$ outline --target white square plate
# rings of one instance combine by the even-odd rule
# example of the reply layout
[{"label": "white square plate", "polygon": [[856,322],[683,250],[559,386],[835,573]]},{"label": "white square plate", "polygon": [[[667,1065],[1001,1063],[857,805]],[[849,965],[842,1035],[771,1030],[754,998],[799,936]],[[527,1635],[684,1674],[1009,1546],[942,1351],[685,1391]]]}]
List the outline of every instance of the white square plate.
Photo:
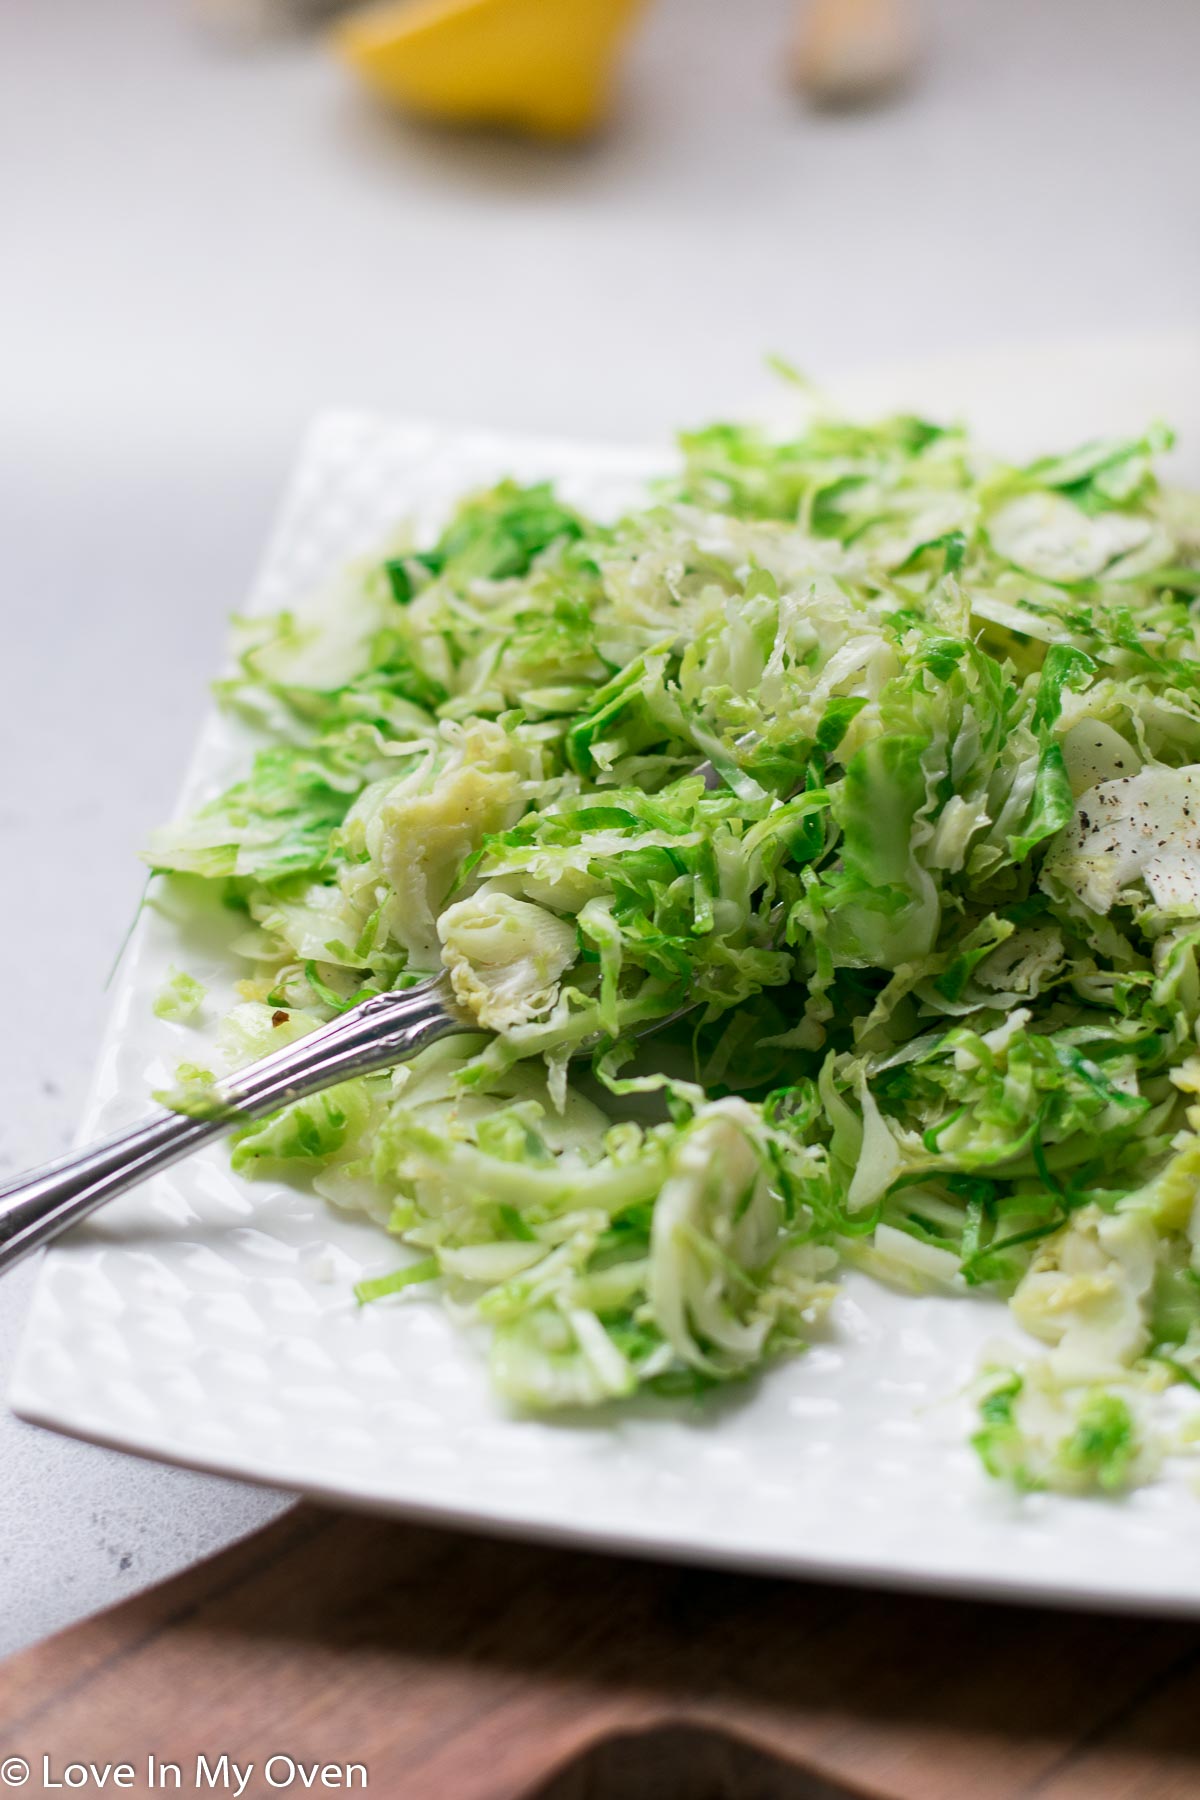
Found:
[{"label": "white square plate", "polygon": [[[962,1391],[988,1338],[1015,1335],[1002,1306],[986,1300],[900,1297],[855,1276],[846,1280],[828,1332],[809,1352],[740,1389],[682,1407],[640,1402],[598,1417],[547,1422],[514,1416],[492,1397],[480,1345],[431,1302],[359,1309],[351,1283],[393,1265],[393,1250],[377,1228],[284,1185],[236,1180],[219,1146],[115,1204],[46,1257],[11,1397],[23,1417],[124,1449],[390,1513],[680,1559],[972,1592],[1200,1613],[1200,1500],[1186,1468],[1120,1502],[1012,1495],[986,1480],[967,1444],[972,1410]],[[310,434],[253,607],[283,606],[407,516],[430,528],[459,492],[506,474],[555,477],[569,496],[603,510],[627,502],[664,457],[329,415]],[[1008,354],[844,385],[853,402],[967,414],[1006,449],[1065,443],[1083,432],[1129,429],[1164,414],[1200,443],[1200,353],[1194,344]],[[129,1123],[180,1060],[203,1060],[203,1034],[156,1020],[150,1004],[172,961],[208,982],[210,1027],[230,990],[220,917],[196,924],[147,908],[125,959],[83,1138]],[[184,797],[191,805],[230,780],[249,746],[238,728],[214,716],[204,731]]]}]

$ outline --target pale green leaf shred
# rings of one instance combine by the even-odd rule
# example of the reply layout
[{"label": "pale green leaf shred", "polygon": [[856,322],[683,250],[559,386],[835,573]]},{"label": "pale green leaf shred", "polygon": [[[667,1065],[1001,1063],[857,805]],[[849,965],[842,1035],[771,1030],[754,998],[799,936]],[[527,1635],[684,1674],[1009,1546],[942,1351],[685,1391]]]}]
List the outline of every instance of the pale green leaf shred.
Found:
[{"label": "pale green leaf shred", "polygon": [[189,1024],[194,1023],[205,999],[205,987],[194,977],[171,966],[166,979],[153,1002],[153,1011],[158,1018],[174,1023]]}]

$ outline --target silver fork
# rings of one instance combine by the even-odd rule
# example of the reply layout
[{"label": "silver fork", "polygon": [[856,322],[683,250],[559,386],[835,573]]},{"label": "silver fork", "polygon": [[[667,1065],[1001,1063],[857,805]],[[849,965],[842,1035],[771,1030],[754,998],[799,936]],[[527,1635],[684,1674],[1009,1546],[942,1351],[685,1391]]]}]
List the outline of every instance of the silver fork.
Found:
[{"label": "silver fork", "polygon": [[[95,1209],[235,1127],[350,1078],[400,1064],[442,1036],[481,1029],[454,1010],[448,978],[442,973],[403,991],[372,996],[311,1033],[214,1084],[202,1117],[163,1109],[145,1121],[20,1176],[0,1188],[0,1273],[89,1214]],[[719,787],[722,779],[710,761],[695,769],[710,790]],[[638,1035],[662,1027],[692,1008],[684,1007],[641,1027]]]},{"label": "silver fork", "polygon": [[442,974],[401,992],[374,995],[307,1035],[216,1083],[202,1117],[163,1109],[141,1123],[27,1173],[0,1188],[0,1272],[105,1203],[231,1129],[347,1079],[404,1062],[441,1036],[480,1029],[452,1011],[448,978]]}]

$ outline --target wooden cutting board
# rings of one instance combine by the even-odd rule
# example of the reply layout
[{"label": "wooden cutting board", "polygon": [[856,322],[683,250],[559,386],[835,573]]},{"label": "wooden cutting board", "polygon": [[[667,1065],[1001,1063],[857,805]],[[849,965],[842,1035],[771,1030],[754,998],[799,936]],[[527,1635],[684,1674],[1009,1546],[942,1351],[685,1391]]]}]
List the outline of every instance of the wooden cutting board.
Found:
[{"label": "wooden cutting board", "polygon": [[66,1762],[133,1764],[135,1780],[124,1792],[147,1793],[146,1755],[181,1767],[180,1792],[236,1790],[196,1788],[196,1757],[254,1765],[244,1794],[278,1793],[296,1767],[365,1765],[368,1792],[391,1800],[831,1800],[847,1793],[895,1800],[1193,1800],[1200,1795],[1200,1626],[882,1594],[646,1564],[336,1514],[306,1505],[196,1569],[11,1659],[0,1673],[0,1780],[7,1756],[31,1765],[26,1793],[44,1792],[42,1756],[59,1779]]}]

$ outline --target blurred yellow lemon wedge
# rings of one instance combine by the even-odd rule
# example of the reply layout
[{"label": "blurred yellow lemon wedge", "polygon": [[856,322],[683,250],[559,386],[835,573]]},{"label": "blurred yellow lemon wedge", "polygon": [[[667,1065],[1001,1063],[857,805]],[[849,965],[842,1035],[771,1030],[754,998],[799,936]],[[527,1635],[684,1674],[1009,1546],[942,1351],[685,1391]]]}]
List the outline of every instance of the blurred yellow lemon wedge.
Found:
[{"label": "blurred yellow lemon wedge", "polygon": [[618,52],[642,0],[391,0],[349,14],[336,28],[335,43],[343,57],[375,93],[425,115],[454,121],[498,123],[552,138],[585,135],[600,122],[607,104]]}]

